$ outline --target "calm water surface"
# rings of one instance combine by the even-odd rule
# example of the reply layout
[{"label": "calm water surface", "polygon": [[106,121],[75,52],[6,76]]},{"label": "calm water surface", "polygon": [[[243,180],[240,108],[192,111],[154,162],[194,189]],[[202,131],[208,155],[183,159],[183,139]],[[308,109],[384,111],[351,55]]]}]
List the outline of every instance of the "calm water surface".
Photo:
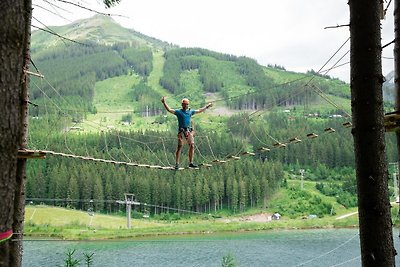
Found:
[{"label": "calm water surface", "polygon": [[[360,254],[359,235],[358,229],[331,229],[327,230],[301,230],[279,231],[190,236],[164,237],[110,241],[77,242],[61,241],[24,241],[23,267],[64,266],[65,253],[70,249],[76,249],[75,256],[79,259],[83,259],[83,253],[94,253],[94,266],[196,266],[221,266],[223,257],[229,254],[233,257],[237,266],[319,266],[343,266],[348,267],[361,266]],[[400,252],[399,239],[399,229],[393,231],[396,250]],[[397,256],[396,265],[400,267],[400,261]]]}]

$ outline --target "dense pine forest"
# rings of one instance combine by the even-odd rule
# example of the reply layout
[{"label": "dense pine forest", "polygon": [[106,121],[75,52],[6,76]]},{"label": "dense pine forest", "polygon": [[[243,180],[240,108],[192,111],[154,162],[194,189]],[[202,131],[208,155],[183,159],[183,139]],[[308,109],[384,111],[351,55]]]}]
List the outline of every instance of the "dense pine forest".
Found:
[{"label": "dense pine forest", "polygon": [[[120,36],[115,32],[115,24],[111,19],[95,16],[91,24],[99,23],[104,34],[111,24],[114,30],[113,42],[97,31],[98,38],[108,42],[83,41],[52,46],[40,32],[32,34],[32,69],[44,74],[45,78],[32,77],[30,95],[29,145],[31,149],[47,150],[95,158],[152,165],[173,166],[176,143],[176,119],[162,108],[160,98],[167,94],[174,106],[183,96],[192,99],[193,106],[201,106],[210,101],[214,102],[215,110],[196,119],[196,162],[212,164],[199,170],[174,171],[97,162],[49,155],[43,160],[29,160],[27,177],[27,198],[33,201],[85,210],[92,208],[99,212],[113,213],[124,210],[124,206],[116,204],[114,200],[122,200],[125,193],[134,193],[139,202],[152,204],[154,213],[168,212],[167,207],[205,213],[221,211],[242,212],[250,208],[268,207],[269,200],[278,189],[287,186],[287,180],[298,176],[300,168],[305,170],[307,180],[317,181],[317,187],[324,195],[337,196],[338,202],[347,207],[356,206],[353,142],[350,130],[343,124],[352,120],[348,117],[350,93],[348,84],[311,70],[305,74],[288,72],[279,66],[261,66],[254,59],[219,53],[199,48],[180,48],[132,31],[127,33],[122,27]],[[330,206],[314,196],[305,196],[314,208],[314,212],[322,216],[332,211]],[[395,159],[394,137],[387,134],[388,160]],[[279,210],[301,216],[302,210],[292,213],[295,208]],[[187,151],[183,151],[182,165],[187,164]],[[302,194],[293,189],[292,194]],[[61,31],[69,28],[63,25]],[[121,36],[131,36],[129,40]]]}]

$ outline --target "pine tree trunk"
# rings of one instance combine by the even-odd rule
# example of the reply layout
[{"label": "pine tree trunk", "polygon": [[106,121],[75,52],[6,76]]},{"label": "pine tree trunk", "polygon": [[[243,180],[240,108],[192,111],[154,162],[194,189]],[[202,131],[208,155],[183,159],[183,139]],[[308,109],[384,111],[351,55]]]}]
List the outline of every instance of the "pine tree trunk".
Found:
[{"label": "pine tree trunk", "polygon": [[382,86],[383,80],[381,62],[381,47],[380,18],[379,9],[381,0],[368,1],[358,0],[349,0],[350,12],[351,56],[351,90],[353,122],[352,135],[353,133],[356,165],[361,251],[362,266],[395,266],[394,258],[395,254],[393,240],[389,198],[388,191],[388,182],[387,165],[385,151],[385,135],[383,123],[383,105]]},{"label": "pine tree trunk", "polygon": [[[19,240],[18,242],[11,242],[11,262],[17,266],[22,266],[23,244],[22,242],[23,236],[25,209],[25,193],[26,169],[27,159],[22,158],[17,160],[16,186],[15,191],[14,210],[13,225],[14,233],[19,233],[14,237]],[[20,97],[21,101],[20,112],[21,117],[20,118],[21,134],[19,138],[19,149],[27,149],[28,120],[29,82],[29,76],[25,75],[24,80],[22,84]],[[25,23],[24,27],[25,33],[25,37],[23,42],[24,48],[24,69],[29,71],[30,59],[31,22],[31,16],[32,4],[31,0],[25,0],[24,13],[23,12]]]},{"label": "pine tree trunk", "polygon": [[[400,0],[394,0],[394,30],[395,34],[394,55],[394,74],[395,94],[395,103],[396,111],[400,113]],[[400,170],[400,131],[396,131],[397,149],[397,169]],[[400,183],[398,187],[400,193]]]},{"label": "pine tree trunk", "polygon": [[[24,92],[27,88],[27,80],[24,73],[24,68],[27,63],[26,55],[28,54],[30,35],[31,0],[2,0],[0,6],[0,16],[1,20],[0,27],[0,115],[0,171],[0,196],[1,200],[0,211],[0,234],[12,229],[14,233],[22,231],[23,219],[24,201],[19,194],[24,191],[22,180],[25,175],[25,164],[17,159],[18,150],[21,144],[21,138],[23,131],[23,126],[24,107],[28,103],[24,101]],[[8,241],[0,243],[0,266],[21,266],[22,256],[22,245],[13,243],[10,239]]]}]

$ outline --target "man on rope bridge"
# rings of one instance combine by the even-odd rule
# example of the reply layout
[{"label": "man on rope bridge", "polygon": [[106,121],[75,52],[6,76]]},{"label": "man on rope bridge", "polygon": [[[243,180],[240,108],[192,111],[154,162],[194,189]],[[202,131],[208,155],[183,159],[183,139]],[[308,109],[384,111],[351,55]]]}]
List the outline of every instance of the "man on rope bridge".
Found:
[{"label": "man on rope bridge", "polygon": [[178,170],[179,168],[179,160],[184,138],[187,142],[189,147],[189,168],[197,168],[198,166],[193,163],[194,149],[194,132],[191,126],[191,116],[195,115],[195,114],[203,112],[207,109],[212,106],[212,103],[208,103],[207,105],[200,109],[194,110],[189,109],[189,99],[185,98],[181,100],[182,108],[180,109],[171,109],[167,104],[164,97],[162,97],[161,101],[166,110],[171,113],[177,116],[178,122],[178,143],[175,155],[176,155],[176,162],[175,169]]}]

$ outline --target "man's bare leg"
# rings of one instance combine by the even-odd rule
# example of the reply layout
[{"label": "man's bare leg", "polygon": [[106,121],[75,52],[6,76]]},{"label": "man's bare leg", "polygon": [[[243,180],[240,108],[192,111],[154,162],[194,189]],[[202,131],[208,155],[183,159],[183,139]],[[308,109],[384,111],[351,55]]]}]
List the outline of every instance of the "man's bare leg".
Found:
[{"label": "man's bare leg", "polygon": [[188,150],[189,158],[189,164],[193,163],[194,149],[194,144],[189,144],[189,152]]},{"label": "man's bare leg", "polygon": [[180,155],[182,147],[181,143],[180,145],[179,143],[176,150],[176,156],[175,154],[176,158],[176,164],[179,165]]}]

